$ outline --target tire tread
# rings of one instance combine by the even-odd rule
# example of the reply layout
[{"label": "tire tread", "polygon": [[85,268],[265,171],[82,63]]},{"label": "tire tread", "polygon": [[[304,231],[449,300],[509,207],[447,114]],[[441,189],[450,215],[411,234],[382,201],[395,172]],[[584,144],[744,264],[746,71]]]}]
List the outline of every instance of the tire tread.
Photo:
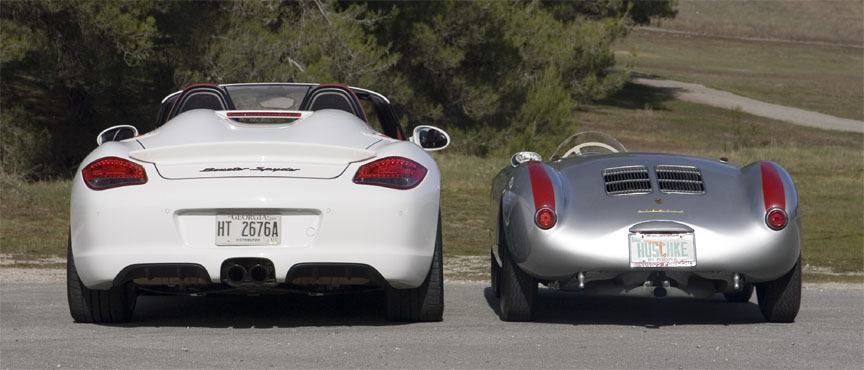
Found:
[{"label": "tire tread", "polygon": [[801,260],[799,255],[798,260],[790,271],[776,280],[756,284],[756,289],[759,306],[761,312],[767,321],[772,322],[780,322],[789,323],[794,321],[800,309],[801,289]]}]

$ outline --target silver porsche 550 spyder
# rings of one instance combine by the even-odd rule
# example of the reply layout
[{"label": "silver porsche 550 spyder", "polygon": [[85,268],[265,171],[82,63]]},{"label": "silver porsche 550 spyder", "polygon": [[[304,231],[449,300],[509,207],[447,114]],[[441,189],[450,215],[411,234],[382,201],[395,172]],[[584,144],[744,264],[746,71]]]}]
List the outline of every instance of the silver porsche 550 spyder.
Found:
[{"label": "silver porsche 550 spyder", "polygon": [[770,322],[793,322],[798,312],[801,292],[800,229],[797,194],[791,176],[775,162],[761,161],[742,166],[720,160],[656,153],[630,153],[614,138],[598,132],[578,133],[564,141],[547,162],[534,152],[519,152],[512,157],[511,164],[493,178],[489,215],[491,239],[491,273],[493,290],[500,299],[500,316],[505,321],[527,321],[533,318],[539,282],[551,289],[581,291],[587,294],[630,294],[663,297],[669,295],[705,297],[721,292],[729,302],[749,302],[755,287],[761,313]]}]

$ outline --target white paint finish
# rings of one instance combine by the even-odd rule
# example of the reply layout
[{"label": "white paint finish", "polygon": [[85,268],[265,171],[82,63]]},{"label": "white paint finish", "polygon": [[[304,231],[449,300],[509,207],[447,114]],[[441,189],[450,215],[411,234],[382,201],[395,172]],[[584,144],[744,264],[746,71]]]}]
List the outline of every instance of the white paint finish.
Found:
[{"label": "white paint finish", "polygon": [[[182,114],[151,133],[134,140],[104,143],[86,157],[73,182],[71,204],[71,238],[76,266],[82,282],[90,288],[107,288],[122,269],[132,264],[153,263],[196,263],[205,267],[214,283],[219,281],[221,264],[228,258],[247,257],[268,258],[274,263],[276,280],[283,283],[288,270],[295,264],[307,262],[360,263],[372,266],[395,288],[418,287],[428,273],[433,254],[440,206],[440,175],[434,160],[419,147],[409,142],[385,139],[353,115],[338,111],[322,110],[289,124],[269,126],[240,124],[217,116],[213,111],[195,110]],[[239,210],[265,211],[280,214],[284,220],[282,245],[276,247],[262,246],[215,246],[215,214],[234,212]],[[427,168],[428,172],[421,184],[409,191],[353,183],[353,176],[362,164],[387,156],[399,156],[411,159]],[[342,169],[329,179],[255,176],[208,177],[191,179],[165,179],[159,173],[181,172],[217,163],[270,167],[294,165]],[[107,156],[130,158],[144,167],[148,177],[146,184],[95,191],[84,185],[79,171],[92,161]]]}]

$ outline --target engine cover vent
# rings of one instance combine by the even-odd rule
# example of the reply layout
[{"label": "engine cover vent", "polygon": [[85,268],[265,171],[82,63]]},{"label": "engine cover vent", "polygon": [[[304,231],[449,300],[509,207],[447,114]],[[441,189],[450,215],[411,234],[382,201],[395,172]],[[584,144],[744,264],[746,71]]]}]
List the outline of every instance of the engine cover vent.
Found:
[{"label": "engine cover vent", "polygon": [[645,166],[627,166],[623,167],[608,168],[603,170],[603,174],[607,196],[608,195],[648,194],[652,192],[652,188],[647,169]]},{"label": "engine cover vent", "polygon": [[658,181],[658,187],[661,192],[666,193],[701,194],[705,194],[705,189],[700,171],[697,167],[670,165],[659,165],[654,168]]}]

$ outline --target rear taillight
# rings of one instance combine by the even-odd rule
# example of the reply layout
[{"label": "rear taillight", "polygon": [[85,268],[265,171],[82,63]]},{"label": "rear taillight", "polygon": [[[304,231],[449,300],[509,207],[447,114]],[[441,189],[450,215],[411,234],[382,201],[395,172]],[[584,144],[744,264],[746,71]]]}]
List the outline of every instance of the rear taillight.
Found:
[{"label": "rear taillight", "polygon": [[762,185],[764,205],[766,212],[765,221],[768,227],[774,230],[781,230],[788,224],[788,215],[785,210],[786,207],[784,186],[778,170],[772,163],[764,161],[760,163],[762,179]]},{"label": "rear taillight", "polygon": [[92,162],[85,167],[82,171],[82,175],[85,183],[89,188],[96,190],[102,190],[122,186],[143,184],[147,182],[146,172],[142,166],[128,160],[116,157],[105,157]]},{"label": "rear taillight", "polygon": [[783,210],[778,208],[773,208],[767,212],[766,217],[766,222],[769,227],[774,230],[778,230],[783,229],[787,225],[788,221],[788,217],[787,213]]},{"label": "rear taillight", "polygon": [[398,157],[387,157],[364,165],[359,168],[353,179],[354,183],[360,184],[375,185],[399,189],[409,189],[418,185],[424,178],[428,170],[418,163],[406,158]]},{"label": "rear taillight", "polygon": [[552,209],[548,208],[542,208],[537,210],[535,214],[535,222],[537,226],[544,230],[549,229],[555,225],[557,221],[557,217],[555,213]]}]

